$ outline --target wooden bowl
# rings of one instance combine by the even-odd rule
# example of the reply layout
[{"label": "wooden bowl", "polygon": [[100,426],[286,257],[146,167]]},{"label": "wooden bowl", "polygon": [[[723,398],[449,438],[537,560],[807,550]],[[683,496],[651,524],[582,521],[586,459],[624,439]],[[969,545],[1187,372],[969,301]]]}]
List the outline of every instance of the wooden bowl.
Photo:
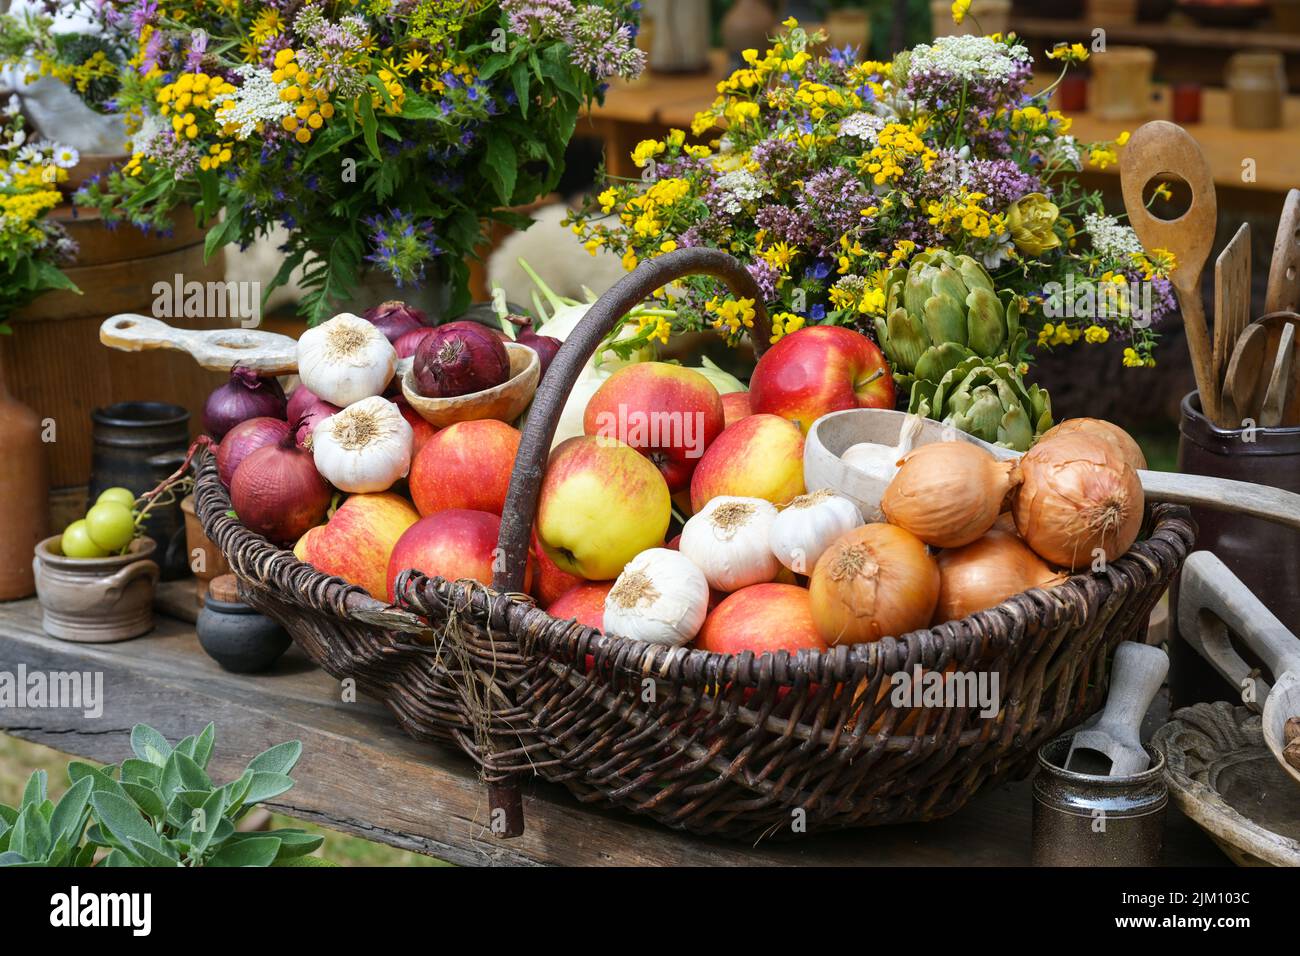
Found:
[{"label": "wooden bowl", "polygon": [[540,377],[540,358],[533,349],[515,342],[505,342],[505,347],[509,356],[511,376],[505,383],[490,389],[451,398],[430,398],[420,395],[414,387],[413,368],[408,367],[402,376],[401,382],[403,395],[421,417],[436,427],[442,428],[462,421],[493,419],[509,422],[514,421],[526,410],[536,391]]}]

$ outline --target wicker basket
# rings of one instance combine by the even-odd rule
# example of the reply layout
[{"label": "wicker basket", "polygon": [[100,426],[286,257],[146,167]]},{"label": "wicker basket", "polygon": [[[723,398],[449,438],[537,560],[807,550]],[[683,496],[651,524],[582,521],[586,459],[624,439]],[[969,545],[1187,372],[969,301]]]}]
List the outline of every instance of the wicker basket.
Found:
[{"label": "wicker basket", "polygon": [[[361,692],[384,701],[405,730],[417,739],[453,742],[476,761],[489,788],[493,831],[506,836],[523,832],[518,780],[529,773],[563,784],[582,801],[617,806],[696,833],[751,839],[846,827],[935,819],[955,812],[983,785],[1029,771],[1037,748],[1096,711],[1104,698],[1109,656],[1119,641],[1144,638],[1147,617],[1191,548],[1195,531],[1186,509],[1165,505],[1151,510],[1143,538],[1101,574],[1077,575],[1051,591],[1033,590],[970,618],[874,643],[814,652],[724,655],[609,637],[571,621],[554,620],[519,592],[542,471],[562,403],[587,358],[619,317],[651,291],[683,275],[700,272],[720,277],[740,296],[762,302],[751,278],[730,256],[691,248],[645,263],[603,296],[558,354],[535,398],[511,482],[499,540],[505,567],[491,587],[403,573],[395,607],[373,599],[360,589],[320,573],[237,523],[209,453],[200,460],[196,497],[198,516],[239,577],[247,600],[282,623],[313,659],[335,678],[353,678]],[[1001,696],[996,718],[980,717],[979,707],[895,707],[888,692],[891,675],[916,669],[996,674]],[[754,340],[767,342],[767,319],[758,306]]]}]

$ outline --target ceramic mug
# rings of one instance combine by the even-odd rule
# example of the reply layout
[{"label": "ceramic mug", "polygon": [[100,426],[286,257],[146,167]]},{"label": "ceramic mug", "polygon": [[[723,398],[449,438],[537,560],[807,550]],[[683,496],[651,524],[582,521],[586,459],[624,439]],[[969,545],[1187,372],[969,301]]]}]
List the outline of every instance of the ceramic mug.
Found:
[{"label": "ceramic mug", "polygon": [[153,599],[160,567],[151,559],[157,544],[148,537],[135,538],[127,554],[96,558],[68,558],[60,552],[61,534],[42,540],[36,547],[33,562],[38,598],[43,610],[43,629],[51,636],[72,642],[103,643],[126,640],[146,633],[153,628]]}]

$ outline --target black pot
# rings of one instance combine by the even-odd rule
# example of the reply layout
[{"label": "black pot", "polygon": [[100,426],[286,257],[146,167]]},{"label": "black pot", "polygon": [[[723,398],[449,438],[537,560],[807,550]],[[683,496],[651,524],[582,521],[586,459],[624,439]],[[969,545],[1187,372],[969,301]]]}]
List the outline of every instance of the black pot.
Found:
[{"label": "black pot", "polygon": [[[1192,508],[1199,530],[1196,549],[1214,552],[1294,634],[1300,631],[1300,533],[1272,522],[1231,513]],[[1201,411],[1197,394],[1192,391],[1181,402],[1179,472],[1245,481],[1300,493],[1300,427],[1254,429],[1250,434],[1241,429],[1219,429]],[[1239,692],[1222,679],[1186,642],[1178,641],[1171,650],[1170,685],[1172,709],[1204,701],[1229,700],[1239,703]],[[1237,648],[1251,664],[1259,664],[1246,648]],[[1171,592],[1171,609],[1177,608],[1177,581]]]},{"label": "black pot", "polygon": [[[92,411],[92,470],[89,493],[91,504],[107,487],[126,487],[138,496],[152,489],[180,466],[189,447],[189,412],[178,405],[155,402],[123,402]],[[157,546],[156,557],[164,580],[187,576],[189,571],[184,532],[184,521],[178,499],[173,505],[156,507],[150,511],[145,529]]]},{"label": "black pot", "polygon": [[243,603],[219,601],[208,595],[198,616],[196,628],[199,641],[205,652],[225,670],[236,673],[258,673],[270,669],[286,650],[291,642],[289,635],[280,624]]}]

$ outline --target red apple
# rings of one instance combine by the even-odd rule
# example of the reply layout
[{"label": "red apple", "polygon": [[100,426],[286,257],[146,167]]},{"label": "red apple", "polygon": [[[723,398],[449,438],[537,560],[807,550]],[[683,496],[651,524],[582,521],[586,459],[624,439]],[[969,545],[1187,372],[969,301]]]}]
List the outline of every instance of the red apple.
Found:
[{"label": "red apple", "polygon": [[784,337],[760,358],[751,379],[750,400],[754,413],[776,414],[796,423],[805,434],[817,418],[832,411],[864,407],[893,409],[895,405],[895,385],[887,363],[880,349],[865,335],[840,326],[811,326]]},{"label": "red apple", "polygon": [[484,419],[456,423],[439,431],[428,440],[413,461],[409,480],[412,497],[421,514],[427,516],[446,509],[464,509],[485,511],[500,515],[503,511],[509,483],[521,436],[519,431],[501,421]]},{"label": "red apple", "polygon": [[804,437],[799,429],[784,418],[769,414],[754,414],[727,428],[709,448],[693,475],[690,495],[693,512],[698,512],[712,498],[722,495],[762,498],[780,506],[804,493],[803,462]]},{"label": "red apple", "polygon": [[750,393],[745,391],[737,391],[722,396],[725,422],[725,427],[729,427],[737,421],[753,414]]},{"label": "red apple", "polygon": [[615,439],[630,446],[651,460],[663,475],[671,493],[687,488],[692,474],[708,447],[724,428],[725,416],[722,398],[709,380],[697,371],[679,365],[657,362],[642,362],[625,366],[617,371],[599,387],[586,406],[583,429],[587,435]]},{"label": "red apple", "polygon": [[294,546],[294,555],[323,573],[336,576],[364,588],[376,599],[392,600],[388,590],[388,570],[390,558],[396,544],[405,532],[419,519],[419,515],[408,501],[396,494],[386,492],[351,495],[336,511],[327,523],[308,530]]},{"label": "red apple", "polygon": [[439,429],[423,418],[409,403],[404,396],[399,394],[393,400],[406,420],[411,426],[413,431],[412,462],[426,443]]},{"label": "red apple", "polygon": [[[463,509],[451,509],[437,512],[414,523],[397,541],[388,564],[387,583],[390,601],[397,576],[404,569],[416,569],[431,577],[439,576],[449,581],[468,578],[490,585],[493,577],[501,518],[489,512]],[[525,590],[531,583],[531,560],[525,576]]]},{"label": "red apple", "polygon": [[695,640],[695,646],[703,650],[719,653],[736,654],[746,650],[759,654],[780,650],[795,652],[801,649],[826,650],[826,645],[813,622],[809,594],[806,589],[787,584],[765,583],[743,588],[729,595],[710,613]]},{"label": "red apple", "polygon": [[541,608],[546,610],[561,596],[584,582],[581,577],[564,571],[549,557],[537,536],[536,529],[532,529],[530,550],[536,563],[537,572],[534,578],[533,594],[537,599]]},{"label": "red apple", "polygon": [[579,623],[597,630],[602,630],[605,598],[614,585],[613,580],[599,582],[585,582],[572,587],[557,599],[547,610],[551,616],[560,620],[576,619]]}]

